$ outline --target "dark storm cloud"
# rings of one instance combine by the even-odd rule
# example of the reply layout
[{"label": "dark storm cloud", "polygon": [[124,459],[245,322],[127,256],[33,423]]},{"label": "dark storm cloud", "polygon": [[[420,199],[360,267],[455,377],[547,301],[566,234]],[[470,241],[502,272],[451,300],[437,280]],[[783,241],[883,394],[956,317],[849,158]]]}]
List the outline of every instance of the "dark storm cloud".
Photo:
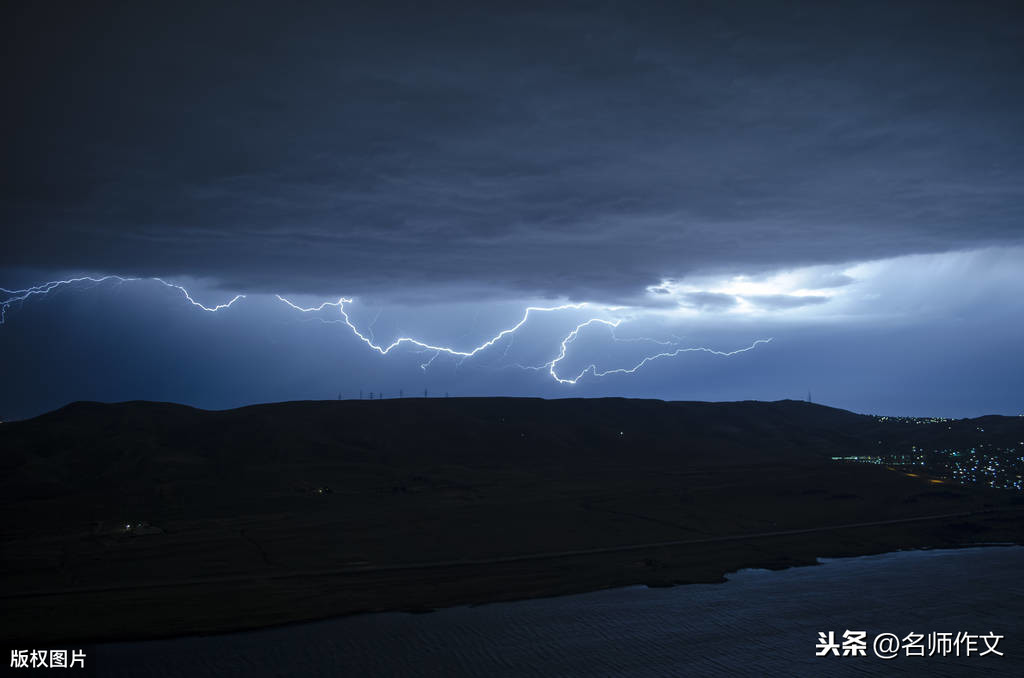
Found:
[{"label": "dark storm cloud", "polygon": [[845,274],[834,271],[824,271],[808,276],[804,283],[808,288],[817,289],[826,289],[842,287],[855,282],[853,278]]},{"label": "dark storm cloud", "polygon": [[797,296],[797,295],[776,294],[777,295],[746,295],[742,298],[752,304],[763,309],[770,310],[777,310],[798,308],[805,306],[822,304],[828,301],[828,297],[812,295]]},{"label": "dark storm cloud", "polygon": [[1021,240],[1024,215],[1022,20],[1015,3],[753,3],[574,3],[557,10],[523,5],[446,7],[255,4],[167,5],[72,3],[57,12],[50,5],[23,3],[7,11],[5,67],[3,219],[6,239],[0,266],[214,277],[229,288],[388,295],[435,289],[451,294],[562,295],[608,301],[638,297],[646,287],[696,271],[758,272],[786,265],[854,260]]},{"label": "dark storm cloud", "polygon": [[720,293],[702,292],[696,292],[680,295],[679,304],[692,309],[717,311],[724,310],[736,306],[738,302],[737,298],[732,295]]}]

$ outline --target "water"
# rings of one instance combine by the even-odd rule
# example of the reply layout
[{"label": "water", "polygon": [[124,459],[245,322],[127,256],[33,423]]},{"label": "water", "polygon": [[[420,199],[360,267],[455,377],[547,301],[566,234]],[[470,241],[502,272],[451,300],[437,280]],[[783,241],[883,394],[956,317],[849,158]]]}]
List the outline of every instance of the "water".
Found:
[{"label": "water", "polygon": [[[90,649],[90,662],[99,676],[444,676],[804,676],[927,675],[931,676],[1024,675],[1024,546],[891,553],[859,558],[823,560],[822,565],[778,571],[746,570],[730,575],[727,583],[658,589],[632,587],[563,597],[442,610],[431,614],[380,613],[218,636],[101,645]],[[925,633],[942,631],[1004,634],[997,648],[1006,656],[902,657],[887,662],[873,656],[869,640],[882,631],[905,636],[911,632]],[[819,631],[834,630],[839,637],[845,629],[868,631],[867,657],[814,657]]]}]

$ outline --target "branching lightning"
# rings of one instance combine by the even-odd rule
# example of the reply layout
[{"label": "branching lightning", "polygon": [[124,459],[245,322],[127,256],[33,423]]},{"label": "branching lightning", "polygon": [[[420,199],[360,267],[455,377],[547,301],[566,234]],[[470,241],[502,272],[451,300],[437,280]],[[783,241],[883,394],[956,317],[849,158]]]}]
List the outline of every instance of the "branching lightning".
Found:
[{"label": "branching lightning", "polygon": [[246,297],[240,293],[226,303],[210,307],[196,301],[184,286],[167,282],[157,277],[147,278],[125,277],[114,275],[107,275],[100,277],[85,276],[63,280],[52,281],[20,290],[9,290],[5,288],[0,288],[0,292],[11,295],[0,301],[0,324],[4,324],[8,307],[12,304],[22,302],[36,295],[45,295],[59,288],[85,282],[96,284],[112,281],[119,283],[134,282],[148,280],[155,281],[166,287],[180,291],[189,303],[207,312],[215,312],[229,307],[239,300]]},{"label": "branching lightning", "polygon": [[[433,344],[411,337],[403,336],[386,345],[377,343],[373,334],[373,328],[380,314],[379,310],[368,330],[369,336],[360,331],[351,319],[344,305],[354,302],[351,298],[342,297],[335,301],[324,302],[317,306],[303,307],[280,295],[273,295],[293,310],[306,314],[317,314],[331,307],[336,309],[340,317],[333,319],[315,318],[325,323],[346,325],[356,338],[384,357],[403,344],[416,348],[418,353],[430,353],[431,357],[419,366],[424,372],[442,354],[456,358],[460,363],[481,353],[507,339],[502,359],[507,356],[517,331],[527,323],[533,314],[598,308],[604,315],[590,318],[577,324],[560,342],[560,350],[555,357],[541,365],[531,366],[516,364],[510,366],[533,371],[546,370],[553,380],[562,385],[573,385],[588,374],[596,378],[617,374],[633,374],[652,361],[691,352],[701,352],[727,357],[752,350],[761,344],[770,342],[772,338],[755,340],[750,346],[730,351],[722,351],[704,347],[680,347],[676,336],[672,342],[643,337],[631,338],[619,338],[614,331],[624,322],[622,317],[605,317],[623,308],[606,306],[598,307],[588,303],[570,303],[547,307],[531,306],[525,309],[519,321],[478,345],[465,350]],[[592,326],[603,326],[609,329],[612,340],[616,342],[647,342],[673,348],[643,358],[632,366],[600,370],[595,363],[589,364],[572,377],[559,375],[558,367],[566,358],[571,344],[575,342],[583,330]],[[121,284],[129,282],[152,281],[180,292],[191,305],[209,313],[227,309],[247,296],[239,293],[225,303],[208,306],[197,301],[185,287],[156,277],[144,278],[106,275],[99,277],[84,276],[47,282],[20,290],[0,289],[4,296],[0,301],[0,325],[5,324],[8,308],[15,304],[20,304],[36,296],[44,296],[60,288],[84,284],[96,285],[112,281]]]},{"label": "branching lightning", "polygon": [[194,300],[186,289],[182,286],[166,282],[159,278],[151,278],[156,281],[168,287],[181,291],[185,298],[194,306],[208,312],[215,312],[229,307],[239,300],[245,298],[245,295],[240,294],[236,295],[228,302],[211,307],[208,307]]},{"label": "branching lightning", "polygon": [[434,351],[430,359],[420,365],[420,369],[425,372],[428,368],[441,353],[438,351]]},{"label": "branching lightning", "polygon": [[348,303],[352,303],[352,299],[344,297],[335,302],[326,302],[314,307],[302,307],[279,295],[274,295],[278,299],[294,309],[304,313],[320,312],[329,307],[337,307],[343,321],[362,342],[382,355],[386,355],[399,346],[409,344],[427,350],[462,358],[472,357],[496,344],[506,337],[512,335],[527,322],[532,312],[551,312],[572,309],[576,310],[586,307],[587,303],[567,304],[549,307],[528,307],[519,321],[511,327],[501,331],[489,340],[467,351],[462,351],[448,347],[429,344],[411,337],[400,337],[387,346],[377,344],[369,337],[360,332],[352,322],[344,306]]},{"label": "branching lightning", "polygon": [[11,290],[4,288],[0,288],[0,292],[9,295],[0,302],[0,324],[4,324],[6,320],[6,312],[11,305],[27,300],[36,295],[45,295],[60,287],[86,282],[98,284],[111,280],[115,280],[120,283],[138,280],[137,278],[128,278],[112,275],[97,278],[86,276],[64,280],[52,281],[20,290]]},{"label": "branching lightning", "polygon": [[613,330],[620,324],[622,320],[610,321],[599,319],[591,319],[579,325],[562,340],[560,353],[557,357],[545,365],[548,369],[550,375],[557,383],[574,385],[589,372],[595,377],[602,377],[613,374],[633,374],[651,361],[663,358],[674,357],[686,352],[702,352],[727,357],[752,350],[760,344],[771,342],[771,338],[756,340],[749,346],[731,351],[721,351],[704,347],[683,347],[645,357],[631,368],[620,368],[598,371],[596,364],[589,364],[574,377],[562,377],[557,374],[556,367],[566,356],[568,345],[575,341],[581,329],[595,323],[601,323],[609,326]]}]

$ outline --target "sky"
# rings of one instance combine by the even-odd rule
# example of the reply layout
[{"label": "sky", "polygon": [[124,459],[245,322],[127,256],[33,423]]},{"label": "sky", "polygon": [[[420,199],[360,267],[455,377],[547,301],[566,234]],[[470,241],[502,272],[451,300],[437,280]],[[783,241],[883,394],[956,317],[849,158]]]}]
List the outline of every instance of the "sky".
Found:
[{"label": "sky", "polygon": [[694,400],[807,398],[860,412],[944,416],[1024,413],[1024,193],[1024,11],[1017,2],[860,2],[282,3],[4,3],[0,281],[0,420],[33,416],[75,400],[166,400],[213,408],[292,399],[413,395],[582,397],[615,396]]}]

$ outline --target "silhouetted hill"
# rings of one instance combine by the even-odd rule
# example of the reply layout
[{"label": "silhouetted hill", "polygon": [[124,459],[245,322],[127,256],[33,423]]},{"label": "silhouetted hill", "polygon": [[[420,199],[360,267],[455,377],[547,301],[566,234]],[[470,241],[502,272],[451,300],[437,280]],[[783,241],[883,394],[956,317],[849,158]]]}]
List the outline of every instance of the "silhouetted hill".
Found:
[{"label": "silhouetted hill", "polygon": [[903,548],[1022,540],[1018,493],[967,487],[871,465],[836,463],[831,458],[924,447],[948,447],[1024,440],[1024,418],[994,417],[960,421],[884,419],[797,401],[714,403],[614,399],[412,398],[398,400],[291,402],[211,412],[168,403],[75,403],[33,419],[0,425],[0,503],[11,518],[0,527],[5,636],[39,640],[117,638],[222,630],[371,609],[404,609],[579,591],[624,584],[711,581],[738,567],[803,565],[818,556],[854,555]]},{"label": "silhouetted hill", "polygon": [[169,403],[135,402],[108,404],[77,402],[34,419],[0,425],[2,489],[6,499],[102,489],[133,493],[147,484],[172,481],[229,482],[254,464],[281,463],[303,464],[331,460],[386,464],[445,463],[489,467],[575,466],[581,464],[664,464],[680,468],[737,463],[813,463],[833,456],[876,453],[879,444],[932,446],[973,444],[983,432],[988,440],[1013,441],[1024,438],[1024,418],[988,417],[937,424],[881,423],[877,418],[799,401],[713,403],[618,399],[614,398],[549,400],[508,398],[407,399],[378,401],[312,401],[259,405],[224,411],[206,411]]},{"label": "silhouetted hill", "polygon": [[139,402],[108,404],[78,402],[28,421],[0,426],[5,496],[24,496],[24,492],[68,492],[95,486],[112,487],[158,481],[215,478],[225,479],[248,464],[288,461],[298,463],[342,457],[350,461],[402,463],[431,459],[471,465],[576,464],[621,460],[626,454],[632,462],[669,460],[682,466],[780,454],[790,457],[818,457],[858,445],[858,426],[866,427],[871,419],[838,410],[791,401],[776,403],[671,403],[617,399],[553,401],[497,398],[493,399],[411,399],[376,401],[291,402],[221,411],[204,411],[175,404]]}]

